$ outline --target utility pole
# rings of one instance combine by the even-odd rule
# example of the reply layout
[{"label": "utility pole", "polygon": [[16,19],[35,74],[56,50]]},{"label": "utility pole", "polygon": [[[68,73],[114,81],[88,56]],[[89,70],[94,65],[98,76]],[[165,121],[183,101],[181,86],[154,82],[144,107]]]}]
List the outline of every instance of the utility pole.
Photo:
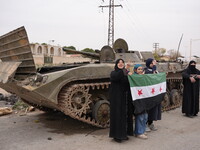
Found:
[{"label": "utility pole", "polygon": [[159,43],[153,43],[153,48],[155,48],[155,53],[157,53],[157,51],[159,48]]},{"label": "utility pole", "polygon": [[193,41],[197,41],[200,40],[200,39],[190,39],[190,61],[192,58],[192,43]]},{"label": "utility pole", "polygon": [[[109,9],[109,18],[108,33],[108,45],[112,47],[114,42],[114,7],[122,7],[122,5],[114,5],[114,0],[110,0],[109,5],[101,6],[103,5],[99,6],[99,7],[103,9],[103,8],[108,7]],[[104,3],[104,0],[103,1]]]}]

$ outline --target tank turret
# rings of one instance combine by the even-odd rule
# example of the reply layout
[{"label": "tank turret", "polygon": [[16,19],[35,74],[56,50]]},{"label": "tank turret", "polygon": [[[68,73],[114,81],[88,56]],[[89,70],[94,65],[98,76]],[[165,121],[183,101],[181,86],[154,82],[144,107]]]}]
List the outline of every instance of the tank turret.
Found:
[{"label": "tank turret", "polygon": [[125,60],[125,62],[141,62],[141,60],[140,55],[138,51],[129,51],[128,49],[128,45],[125,40],[121,39],[117,39],[114,43],[113,48],[107,45],[102,47],[100,51],[101,52],[95,53],[86,52],[76,51],[71,49],[65,48],[63,48],[63,52],[64,51],[68,54],[81,54],[85,56],[86,57],[96,59],[100,61],[102,63],[114,63],[117,59],[121,58]]}]

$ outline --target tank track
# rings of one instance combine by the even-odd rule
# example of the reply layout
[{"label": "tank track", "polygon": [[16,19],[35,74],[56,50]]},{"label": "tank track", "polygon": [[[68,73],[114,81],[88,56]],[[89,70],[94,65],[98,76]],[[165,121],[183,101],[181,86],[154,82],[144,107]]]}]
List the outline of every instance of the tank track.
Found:
[{"label": "tank track", "polygon": [[[101,88],[103,89],[106,88],[108,89],[110,84],[110,82],[99,82],[97,83],[90,83],[72,84],[71,86],[67,86],[63,87],[58,96],[58,102],[59,102],[58,106],[62,112],[69,116],[71,116],[70,117],[94,126],[102,128],[106,128],[109,127],[109,122],[105,123],[107,124],[102,124],[99,122],[98,122],[89,115],[87,113],[90,109],[90,104],[92,103],[91,96],[88,91],[92,89],[92,90],[97,89],[97,90]],[[78,101],[82,98],[84,98],[84,102],[79,102],[83,105],[79,107],[81,108],[76,108],[78,107],[73,105],[72,96],[79,91],[81,94],[82,95],[78,98],[75,97],[75,100],[78,99]],[[180,107],[181,105],[181,100],[180,100],[175,103],[168,105],[170,106],[164,107],[162,109],[162,113],[163,111],[167,111]],[[178,78],[174,79],[167,79],[167,82],[180,83],[182,82],[182,79]]]},{"label": "tank track", "polygon": [[[90,83],[74,84],[70,86],[65,86],[60,92],[58,96],[58,102],[59,102],[58,106],[63,113],[70,116],[70,117],[81,121],[101,128],[105,128],[109,127],[109,122],[105,123],[107,124],[102,124],[99,122],[98,122],[89,115],[87,114],[87,110],[88,112],[90,108],[90,104],[92,103],[91,96],[92,95],[88,93],[89,90],[109,88],[110,82],[103,82],[99,83]],[[77,106],[80,102],[82,105],[83,106]],[[75,105],[73,103],[75,102],[72,99],[76,100]],[[81,95],[79,95],[75,94],[77,93]],[[81,102],[79,101],[82,100]]]},{"label": "tank track", "polygon": [[[171,101],[171,104],[166,107],[164,107],[162,108],[162,112],[167,111],[178,108],[179,107],[182,105],[182,99],[181,101],[182,97],[180,97],[180,98],[177,102],[173,103]],[[167,79],[167,82],[170,83],[180,83],[180,85],[178,89],[177,90],[179,91],[180,95],[182,95],[181,91],[182,93],[182,89],[180,89],[184,87],[181,87],[182,79],[183,78],[178,77],[176,78],[171,78]]]}]

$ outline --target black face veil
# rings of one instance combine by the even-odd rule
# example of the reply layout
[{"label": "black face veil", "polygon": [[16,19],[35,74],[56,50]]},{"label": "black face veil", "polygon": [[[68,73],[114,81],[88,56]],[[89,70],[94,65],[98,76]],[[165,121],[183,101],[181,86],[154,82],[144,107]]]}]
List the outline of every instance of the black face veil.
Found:
[{"label": "black face veil", "polygon": [[[196,66],[196,62],[192,60],[192,61],[189,62],[189,64],[188,68],[191,72],[192,73],[196,73]],[[193,62],[195,65],[191,65]]]}]

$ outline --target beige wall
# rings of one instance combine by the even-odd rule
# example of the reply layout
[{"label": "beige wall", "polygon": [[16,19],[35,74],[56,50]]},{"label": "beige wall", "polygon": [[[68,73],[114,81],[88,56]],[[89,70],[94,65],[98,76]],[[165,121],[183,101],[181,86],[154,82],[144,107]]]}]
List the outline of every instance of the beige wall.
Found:
[{"label": "beige wall", "polygon": [[67,63],[82,62],[91,61],[91,59],[87,58],[83,58],[82,56],[78,54],[72,55],[65,55],[67,54],[63,51],[61,46],[54,46],[49,44],[47,45],[43,45],[36,43],[34,44],[30,44],[31,50],[33,54],[33,56],[36,66],[43,66],[44,64],[44,56],[45,56],[53,57],[53,65]]},{"label": "beige wall", "polygon": [[[61,64],[66,63],[82,62],[90,61],[92,60],[88,58],[84,58],[80,55],[70,56],[71,55],[67,55],[63,56],[52,56],[53,58],[53,65]],[[43,66],[44,64],[44,56],[42,55],[33,55],[34,60],[37,67],[39,66]]]},{"label": "beige wall", "polygon": [[39,55],[41,56],[37,55],[33,55],[34,61],[36,65],[43,65],[44,63],[44,56]]},{"label": "beige wall", "polygon": [[66,54],[64,53],[66,52],[62,51],[62,47],[60,46],[56,46],[48,44],[47,45],[43,45],[36,43],[34,44],[33,42],[31,45],[30,43],[31,50],[34,55],[39,55],[54,56],[62,56]]}]

